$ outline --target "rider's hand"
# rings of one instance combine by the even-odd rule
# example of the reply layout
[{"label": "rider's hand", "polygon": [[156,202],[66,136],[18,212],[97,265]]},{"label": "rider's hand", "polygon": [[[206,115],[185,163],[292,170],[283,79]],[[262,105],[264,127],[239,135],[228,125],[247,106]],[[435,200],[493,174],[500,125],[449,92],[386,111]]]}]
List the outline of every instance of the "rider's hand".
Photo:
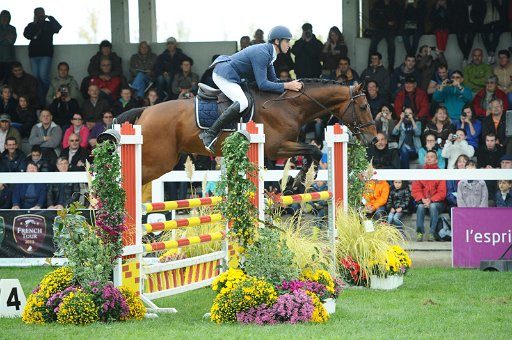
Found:
[{"label": "rider's hand", "polygon": [[288,82],[284,83],[284,86],[285,90],[298,91],[302,88],[302,83],[296,80],[295,80]]}]

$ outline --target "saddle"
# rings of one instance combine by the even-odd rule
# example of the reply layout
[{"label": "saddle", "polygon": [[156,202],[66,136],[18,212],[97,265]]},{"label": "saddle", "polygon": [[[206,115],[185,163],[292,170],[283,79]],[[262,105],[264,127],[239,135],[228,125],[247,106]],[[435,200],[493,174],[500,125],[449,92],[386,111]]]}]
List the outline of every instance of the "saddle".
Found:
[{"label": "saddle", "polygon": [[[214,88],[202,83],[199,83],[197,96],[195,98],[195,107],[196,121],[197,125],[200,129],[207,130],[217,119],[233,102],[220,90]],[[241,87],[248,100],[249,106],[241,113],[241,120],[244,124],[251,120],[254,114],[254,100],[247,85],[243,84]],[[237,122],[233,122],[231,125],[223,129],[223,131],[232,132],[237,130]]]}]

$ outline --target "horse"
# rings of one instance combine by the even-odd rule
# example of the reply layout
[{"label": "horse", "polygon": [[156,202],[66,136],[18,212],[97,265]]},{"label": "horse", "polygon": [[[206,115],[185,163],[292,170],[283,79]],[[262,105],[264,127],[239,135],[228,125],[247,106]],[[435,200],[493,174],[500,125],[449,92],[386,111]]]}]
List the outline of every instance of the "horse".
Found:
[{"label": "horse", "polygon": [[[272,160],[300,155],[304,156],[307,164],[301,171],[303,176],[313,161],[317,164],[323,155],[317,146],[298,142],[302,125],[329,114],[334,116],[362,141],[367,145],[376,135],[376,129],[362,85],[346,86],[339,82],[320,79],[301,79],[303,86],[299,92],[286,91],[281,95],[261,91],[251,86],[251,92],[254,99],[255,110],[253,118],[254,122],[264,124],[265,142],[264,151],[267,158]],[[213,155],[204,146],[199,137],[200,130],[196,123],[194,98],[164,102],[150,107],[129,110],[117,117],[117,123],[127,122],[140,124],[144,141],[142,148],[142,183],[146,184],[166,173],[172,171],[178,161],[180,153],[194,153],[202,155]],[[223,132],[217,141],[216,156],[221,156],[220,144],[229,133]]]}]

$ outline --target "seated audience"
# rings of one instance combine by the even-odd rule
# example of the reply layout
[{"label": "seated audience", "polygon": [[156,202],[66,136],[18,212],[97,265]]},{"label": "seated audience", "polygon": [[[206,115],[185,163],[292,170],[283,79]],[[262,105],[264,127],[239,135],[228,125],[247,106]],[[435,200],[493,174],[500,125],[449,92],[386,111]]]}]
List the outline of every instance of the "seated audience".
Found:
[{"label": "seated audience", "polygon": [[[15,186],[12,198],[12,209],[41,209],[45,207],[46,203],[47,185],[43,183],[20,183]],[[32,162],[29,162],[26,167],[26,172],[38,172],[38,168],[36,164]]]},{"label": "seated audience", "polygon": [[102,59],[109,60],[111,65],[110,72],[112,77],[119,77],[123,75],[122,66],[122,61],[120,57],[114,52],[112,52],[112,44],[107,40],[103,40],[99,46],[99,51],[95,55],[91,57],[87,70],[90,77],[95,77],[99,76],[104,73],[101,64]]},{"label": "seated audience", "polygon": [[417,159],[417,153],[421,147],[421,142],[420,138],[421,134],[421,123],[417,121],[413,111],[411,108],[406,108],[400,115],[400,119],[393,130],[392,134],[399,137],[398,147],[400,154],[400,159],[401,169],[409,169],[409,163],[410,159]]},{"label": "seated audience", "polygon": [[409,79],[414,78],[414,83],[421,79],[421,76],[419,72],[416,68],[416,60],[414,55],[406,55],[404,62],[398,67],[394,71],[391,77],[391,95],[393,96],[397,94],[404,86],[408,78]]},{"label": "seated audience", "polygon": [[13,93],[13,96],[16,100],[20,95],[26,96],[31,104],[37,106],[39,102],[38,101],[38,84],[37,79],[33,76],[25,72],[21,63],[19,62],[14,62],[11,67],[12,75],[9,79],[7,85],[11,88]]},{"label": "seated audience", "polygon": [[90,131],[84,123],[83,120],[82,115],[78,113],[74,113],[71,121],[71,125],[64,133],[62,144],[63,148],[67,148],[69,145],[68,141],[71,134],[74,133],[79,135],[81,140],[80,145],[81,147],[86,148],[88,147],[88,139]]},{"label": "seated audience", "polygon": [[322,69],[322,78],[326,78],[331,76],[337,69],[339,64],[340,58],[347,57],[348,49],[344,39],[343,35],[337,26],[334,26],[329,29],[328,37],[326,42],[323,46],[320,56],[321,61],[323,62]]},{"label": "seated audience", "polygon": [[386,214],[386,205],[388,198],[390,189],[387,181],[379,180],[370,180],[365,183],[365,187],[363,197],[363,202],[365,206],[365,212],[374,219],[377,220],[383,218]]},{"label": "seated audience", "polygon": [[57,91],[55,98],[52,102],[50,106],[50,110],[52,113],[54,122],[58,125],[65,129],[69,126],[69,123],[73,116],[73,114],[79,112],[79,105],[76,99],[70,97],[69,90],[66,85],[62,85]]},{"label": "seated audience", "polygon": [[[432,77],[429,83],[427,91],[428,95],[432,95],[437,89],[439,87],[443,84],[443,82],[447,81],[450,79],[451,71],[449,71],[447,66],[446,64],[442,64],[438,66],[437,67],[435,72],[434,72]],[[432,105],[436,104],[435,101]]]},{"label": "seated audience", "polygon": [[362,72],[361,77],[362,80],[370,81],[374,81],[378,84],[380,94],[387,102],[390,97],[390,81],[389,72],[382,64],[382,55],[378,52],[373,52],[370,56],[370,65]]},{"label": "seated audience", "polygon": [[[457,207],[457,191],[459,180],[448,180],[446,183],[447,189],[447,193],[446,197],[448,213],[452,207]],[[466,165],[470,160],[467,155],[460,155],[456,161],[456,169],[461,169],[459,170],[465,169]]]},{"label": "seated audience", "polygon": [[8,85],[4,85],[0,87],[1,91],[0,113],[1,114],[7,114],[11,116],[15,114],[17,103],[16,99],[13,97],[11,88]]},{"label": "seated audience", "polygon": [[171,87],[175,74],[179,73],[181,62],[184,59],[189,57],[183,53],[181,49],[177,47],[177,40],[173,37],[169,37],[166,42],[166,49],[161,54],[157,56],[154,67],[154,73],[156,80],[158,95],[163,101],[176,98],[172,95]]},{"label": "seated audience", "polygon": [[425,146],[421,148],[418,152],[418,161],[422,168],[425,163],[425,157],[428,151],[432,151],[436,152],[438,161],[438,167],[441,169],[445,169],[446,165],[445,159],[442,156],[442,147],[438,143],[439,140],[434,133],[426,133],[425,136]]},{"label": "seated audience", "polygon": [[392,114],[392,106],[386,103],[381,106],[377,114],[374,119],[376,124],[377,132],[383,133],[388,141],[388,147],[392,149],[396,149],[398,145],[398,139],[392,134],[393,130],[397,123]]},{"label": "seated audience", "polygon": [[88,127],[91,128],[96,123],[101,121],[102,114],[107,111],[110,111],[110,105],[107,100],[100,97],[100,90],[98,85],[92,84],[88,86],[88,91],[89,99],[84,101],[82,109],[83,116],[85,120]]},{"label": "seated audience", "polygon": [[[12,187],[10,184],[0,183],[0,209],[11,209],[12,205]],[[0,166],[0,172],[2,172],[3,171]]]},{"label": "seated audience", "polygon": [[[446,185],[445,181],[439,180],[418,180],[412,182],[412,196],[417,205],[416,216],[416,220],[417,242],[422,242],[425,232],[424,221],[426,210],[428,210],[430,215],[430,232],[427,239],[429,241],[434,241],[434,235],[437,226],[439,215],[444,210],[444,201],[446,197]],[[438,169],[437,162],[437,154],[433,151],[428,151],[425,157],[425,169]]]},{"label": "seated audience", "polygon": [[509,107],[512,107],[512,64],[510,61],[510,51],[505,49],[498,52],[498,64],[494,68],[493,73],[497,76],[498,80],[498,88],[507,94]]},{"label": "seated audience", "polygon": [[498,183],[499,190],[496,191],[495,197],[496,207],[512,207],[512,190],[511,192],[512,185],[512,181],[510,180],[499,180]]},{"label": "seated audience", "polygon": [[193,64],[192,58],[184,58],[181,62],[180,66],[181,70],[175,74],[172,84],[172,91],[175,97],[179,99],[187,99],[192,97],[196,95],[198,87],[199,77],[196,73],[192,72],[191,68]]},{"label": "seated audience", "polygon": [[456,70],[452,72],[450,80],[445,80],[436,90],[433,95],[432,99],[438,103],[443,103],[447,110],[451,120],[456,120],[459,116],[464,106],[472,101],[473,95],[470,89],[464,86],[464,77],[461,71]]},{"label": "seated audience", "polygon": [[112,113],[113,112],[107,111],[105,112],[104,112],[102,117],[102,121],[95,124],[90,133],[88,138],[89,138],[88,142],[89,142],[90,147],[93,148],[97,145],[97,138],[100,134],[108,129],[112,128],[113,120],[114,117]]},{"label": "seated audience", "polygon": [[9,115],[7,114],[1,114],[0,117],[0,153],[4,151],[4,146],[5,142],[8,137],[13,137],[15,138],[18,145],[21,145],[21,137],[20,133],[15,127],[11,126],[11,120]]},{"label": "seated audience", "polygon": [[508,138],[506,134],[506,121],[507,117],[504,113],[502,100],[498,99],[490,101],[488,109],[489,114],[483,119],[482,124],[482,135],[484,136],[492,132],[497,136],[497,143],[501,146],[505,148],[507,154],[512,154],[512,138]]},{"label": "seated audience", "polygon": [[475,96],[473,100],[473,105],[476,115],[480,119],[486,118],[487,113],[487,109],[490,102],[495,99],[501,99],[503,103],[504,109],[506,111],[508,107],[508,101],[506,93],[497,88],[497,78],[494,74],[487,79],[485,87],[478,92]]},{"label": "seated audience", "polygon": [[124,112],[134,108],[136,108],[140,106],[138,101],[132,96],[132,90],[128,87],[126,87],[121,90],[121,95],[119,99],[113,104],[112,108],[112,112],[113,112],[115,116],[117,116]]},{"label": "seated audience", "polygon": [[80,135],[75,133],[71,133],[68,138],[69,146],[62,150],[61,156],[68,159],[69,165],[69,171],[85,171],[86,162],[89,161],[89,155],[88,151],[84,148],[80,146],[81,142]]},{"label": "seated audience", "polygon": [[382,133],[377,133],[377,141],[374,145],[370,145],[367,150],[367,155],[372,164],[374,168],[387,169],[400,169],[400,163],[399,155],[397,149],[388,149],[388,142],[386,136]]},{"label": "seated audience", "polygon": [[445,140],[447,140],[452,130],[451,121],[444,106],[439,106],[436,110],[435,114],[431,121],[427,121],[426,127],[423,132],[423,135],[432,134],[435,136],[436,141],[439,141],[438,145],[442,148],[444,145]]},{"label": "seated audience", "polygon": [[35,145],[33,146],[32,146],[30,155],[26,157],[26,163],[31,162],[32,162],[38,166],[38,172],[50,172],[55,171],[55,167],[52,163],[50,159],[43,157],[41,148],[39,145]]},{"label": "seated audience", "polygon": [[387,222],[392,225],[396,226],[398,230],[400,230],[403,234],[403,224],[401,219],[404,214],[408,213],[408,209],[410,204],[411,196],[411,191],[410,193],[408,182],[399,180],[394,180],[388,198],[386,205],[386,210],[388,213]]},{"label": "seated audience", "polygon": [[442,156],[447,159],[447,168],[452,169],[456,168],[456,161],[459,156],[463,154],[469,157],[473,156],[475,151],[473,146],[469,145],[466,139],[466,135],[465,130],[461,129],[457,129],[456,133],[451,135],[445,142],[442,152]]},{"label": "seated audience", "polygon": [[[375,118],[380,109],[386,102],[385,98],[379,93],[379,89],[378,84],[373,80],[371,80],[367,82],[367,87],[366,91],[367,93],[366,97],[371,110],[372,116],[375,120]],[[387,107],[390,108],[389,104]]]},{"label": "seated audience", "polygon": [[26,156],[22,151],[18,149],[18,145],[15,137],[7,137],[4,145],[5,149],[0,155],[0,169],[2,169],[2,172],[22,172],[26,169],[26,164],[25,160]]},{"label": "seated audience", "polygon": [[464,68],[464,73],[466,76],[466,84],[469,89],[475,94],[485,87],[486,80],[493,74],[492,68],[490,65],[483,63],[483,51],[479,48],[475,48],[472,52],[472,59],[471,63]]},{"label": "seated audience", "polygon": [[141,41],[139,44],[137,53],[132,55],[130,61],[130,72],[132,79],[131,86],[135,92],[135,96],[140,99],[144,98],[145,93],[153,83],[152,80],[152,73],[156,58],[156,54],[151,51],[151,48],[147,41]]},{"label": "seated audience", "polygon": [[158,93],[156,89],[153,88],[148,91],[144,100],[144,106],[152,106],[157,104],[161,102],[160,98],[158,97]]},{"label": "seated audience", "polygon": [[55,161],[59,152],[63,133],[61,127],[52,121],[52,113],[47,109],[41,110],[39,118],[40,122],[33,126],[29,138],[29,143],[31,146],[40,144],[43,155],[49,159]]},{"label": "seated audience", "polygon": [[[458,183],[457,192],[457,207],[488,207],[488,192],[486,184],[483,180],[462,180]],[[469,160],[466,165],[466,169],[476,169],[476,165],[474,161]]]},{"label": "seated audience", "polygon": [[[53,209],[60,210],[68,207],[71,203],[79,201],[81,189],[80,183],[54,183],[48,184],[47,191],[47,201],[48,209]],[[59,172],[68,172],[69,166],[69,162],[67,158],[63,157],[58,157],[56,165]]]},{"label": "seated audience", "polygon": [[35,111],[29,104],[27,97],[22,95],[18,97],[18,105],[16,109],[16,114],[12,116],[12,122],[17,125],[20,132],[22,138],[29,138],[32,127],[37,123],[37,116]]},{"label": "seated audience", "polygon": [[355,82],[360,83],[361,81],[358,74],[354,69],[350,67],[350,60],[347,56],[339,58],[338,66],[331,74],[330,78],[337,81],[341,81],[342,77],[346,78],[347,85],[354,85]]},{"label": "seated audience", "polygon": [[120,94],[120,90],[122,86],[122,78],[113,74],[111,70],[112,68],[112,64],[110,60],[106,57],[102,57],[100,64],[101,72],[96,76],[91,77],[89,84],[93,84],[97,85],[100,91],[100,96],[108,101],[110,106],[116,101]]},{"label": "seated audience", "polygon": [[444,66],[446,71],[447,62],[444,53],[435,51],[430,47],[426,45],[420,47],[419,53],[416,58],[417,62],[416,67],[421,77],[418,80],[418,87],[427,92],[430,86],[432,80],[440,66]]},{"label": "seated audience", "polygon": [[506,154],[502,156],[500,160],[500,165],[501,169],[512,169],[512,155],[510,154]]},{"label": "seated audience", "polygon": [[459,119],[453,121],[453,130],[464,129],[466,133],[467,138],[466,139],[469,145],[473,146],[473,148],[477,149],[480,143],[481,134],[482,130],[482,124],[474,115],[472,108],[470,104],[466,104],[463,108]]},{"label": "seated audience", "polygon": [[500,168],[500,160],[504,153],[504,148],[497,143],[497,139],[494,133],[490,132],[485,135],[485,144],[481,145],[476,151],[477,165],[478,168],[484,168],[489,169],[496,168]]},{"label": "seated audience", "polygon": [[395,98],[394,105],[395,113],[398,118],[403,111],[405,107],[411,107],[416,115],[416,119],[424,122],[430,118],[429,104],[428,97],[425,91],[417,88],[416,78],[409,76],[404,80],[404,84],[398,91]]},{"label": "seated audience", "polygon": [[77,82],[73,76],[69,75],[69,64],[66,62],[59,62],[57,69],[58,71],[56,76],[52,79],[46,96],[46,102],[48,105],[52,103],[54,99],[59,98],[62,94],[61,89],[65,87],[67,91],[67,95],[71,98],[77,101],[78,104],[81,104],[82,98]]}]

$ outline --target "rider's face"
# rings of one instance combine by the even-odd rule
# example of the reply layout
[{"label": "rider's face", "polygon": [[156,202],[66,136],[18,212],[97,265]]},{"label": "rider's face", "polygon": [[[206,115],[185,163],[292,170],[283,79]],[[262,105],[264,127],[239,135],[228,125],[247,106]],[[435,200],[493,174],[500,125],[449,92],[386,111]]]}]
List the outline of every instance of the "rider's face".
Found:
[{"label": "rider's face", "polygon": [[280,43],[280,46],[283,53],[287,53],[290,47],[290,40],[286,39],[282,39]]}]

